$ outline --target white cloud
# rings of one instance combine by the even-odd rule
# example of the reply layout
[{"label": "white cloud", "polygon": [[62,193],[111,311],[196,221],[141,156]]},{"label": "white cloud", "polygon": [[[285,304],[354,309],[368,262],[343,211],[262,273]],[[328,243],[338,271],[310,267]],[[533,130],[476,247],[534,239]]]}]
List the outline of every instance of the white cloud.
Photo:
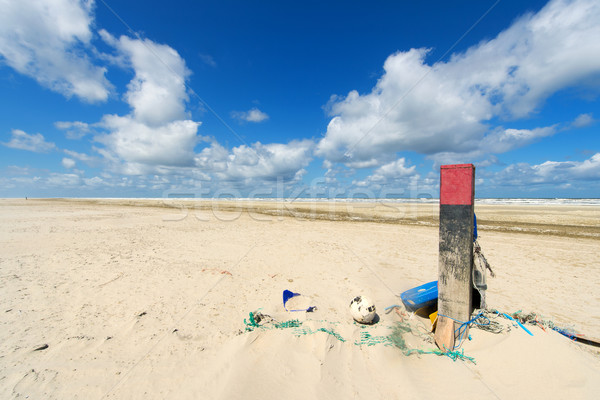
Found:
[{"label": "white cloud", "polygon": [[179,166],[193,166],[194,154],[194,148],[200,138],[196,133],[200,123],[189,120],[177,120],[158,126],[149,126],[128,116],[122,117],[115,115],[105,115],[101,124],[112,133],[96,137],[96,140],[103,144],[112,152],[124,161],[152,165]]},{"label": "white cloud", "polygon": [[400,158],[395,161],[384,165],[377,169],[373,174],[389,179],[394,179],[402,177],[410,176],[415,174],[415,166],[407,167],[405,158]]},{"label": "white cloud", "polygon": [[23,0],[17,1],[1,0],[0,7],[0,60],[20,73],[35,79],[42,85],[67,97],[76,96],[87,102],[99,102],[107,99],[112,87],[105,77],[106,69],[93,64],[86,52],[90,49],[92,14],[94,4],[93,0]]},{"label": "white cloud", "polygon": [[48,177],[42,180],[39,180],[39,184],[51,187],[72,187],[79,186],[81,182],[81,178],[79,175],[71,173],[67,174],[51,173]]},{"label": "white cloud", "polygon": [[86,163],[90,165],[94,165],[98,162],[97,158],[94,157],[84,153],[81,153],[66,149],[63,149],[64,153],[70,156],[70,157]]},{"label": "white cloud", "polygon": [[572,127],[579,128],[587,127],[588,126],[592,125],[595,121],[591,113],[586,113],[588,114],[582,114],[578,115],[572,123]]},{"label": "white cloud", "polygon": [[600,153],[597,153],[585,161],[565,161],[561,162],[553,161],[549,161],[533,166],[526,163],[513,164],[496,174],[490,179],[493,184],[504,186],[513,186],[526,187],[532,185],[539,185],[550,184],[554,185],[567,184],[572,184],[578,181],[585,181],[597,183],[600,179]]},{"label": "white cloud", "polygon": [[29,134],[21,130],[15,129],[11,133],[12,137],[10,141],[2,144],[7,147],[24,150],[41,153],[49,152],[56,149],[56,145],[50,142],[46,142],[44,137],[41,133]]},{"label": "white cloud", "polygon": [[91,133],[91,129],[88,123],[78,121],[74,121],[70,122],[66,121],[58,121],[53,125],[57,128],[65,131],[66,137],[74,140],[83,138],[87,134]]},{"label": "white cloud", "polygon": [[287,144],[273,143],[269,144],[255,143],[250,147],[243,145],[234,148],[230,152],[216,142],[204,149],[196,156],[196,165],[203,171],[208,171],[225,181],[246,181],[257,180],[275,181],[278,177],[288,181],[298,177],[302,170],[310,161],[314,143],[309,140],[293,141]]},{"label": "white cloud", "polygon": [[106,148],[96,150],[108,161],[112,169],[127,174],[141,174],[159,170],[170,171],[168,167],[185,167],[194,166],[194,148],[202,137],[196,134],[200,123],[188,119],[189,114],[186,110],[187,94],[185,80],[190,74],[184,61],[176,51],[169,46],[155,43],[148,39],[140,40],[122,36],[118,40],[105,31],[101,31],[102,39],[117,50],[120,61],[134,70],[135,76],[127,86],[128,90],[124,97],[133,110],[128,116],[106,115],[98,125],[109,133],[95,136],[95,140],[103,144]]},{"label": "white cloud", "polygon": [[481,142],[480,148],[482,152],[497,153],[503,153],[526,145],[540,138],[554,135],[557,130],[555,125],[550,127],[546,127],[531,129],[504,129],[500,128],[485,136]]},{"label": "white cloud", "polygon": [[420,177],[416,172],[416,166],[407,166],[407,160],[404,158],[400,158],[376,169],[372,174],[362,181],[355,181],[353,182],[356,186],[363,187],[371,186],[373,184],[381,185],[391,183],[400,180],[407,182],[409,177]]},{"label": "white cloud", "polygon": [[558,130],[557,124],[549,127],[543,127],[531,129],[512,129],[514,128],[505,129],[500,126],[488,134],[481,140],[477,149],[467,152],[439,152],[427,157],[433,160],[435,165],[465,163],[470,162],[474,159],[479,159],[487,154],[494,153],[496,154],[503,153],[525,146],[541,138],[554,135]]},{"label": "white cloud", "polygon": [[101,178],[97,176],[96,176],[92,178],[85,178],[83,179],[85,184],[89,186],[97,186],[105,184],[104,180]]},{"label": "white cloud", "polygon": [[124,97],[133,110],[134,119],[149,126],[158,126],[177,120],[187,119],[189,115],[185,108],[188,97],[185,81],[191,73],[186,66],[185,62],[175,50],[169,46],[156,43],[148,39],[139,40],[121,36],[118,40],[109,35],[106,31],[102,31],[102,36],[107,43],[113,45],[136,74],[128,86],[128,90]]},{"label": "white cloud", "polygon": [[241,121],[258,123],[266,120],[270,117],[259,109],[255,107],[247,111],[233,111],[231,114],[232,117]]},{"label": "white cloud", "polygon": [[495,38],[472,47],[463,53],[453,55],[449,61],[428,65],[425,61],[428,49],[413,49],[391,55],[384,64],[384,74],[370,93],[362,95],[353,90],[344,98],[333,97],[329,107],[332,117],[325,136],[319,143],[316,154],[335,162],[356,163],[375,160],[381,165],[397,152],[410,150],[429,155],[440,153],[463,154],[472,152],[507,151],[532,139],[552,133],[550,127],[540,131],[505,131],[500,133],[489,125],[492,118],[522,118],[535,112],[545,99],[560,89],[583,83],[600,72],[600,3],[591,0],[557,1],[551,2],[537,14],[524,16]]},{"label": "white cloud", "polygon": [[496,155],[488,155],[487,158],[482,161],[478,162],[476,165],[477,168],[483,168],[495,165],[503,165]]},{"label": "white cloud", "polygon": [[66,158],[63,158],[61,164],[62,162],[63,167],[67,168],[65,169],[70,169],[74,167],[76,164],[76,162],[72,159],[68,158],[64,157]]}]

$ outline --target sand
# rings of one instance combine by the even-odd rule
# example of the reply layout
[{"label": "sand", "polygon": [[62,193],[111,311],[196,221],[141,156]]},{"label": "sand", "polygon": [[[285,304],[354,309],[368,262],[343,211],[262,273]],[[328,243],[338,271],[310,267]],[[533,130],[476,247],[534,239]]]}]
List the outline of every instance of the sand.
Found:
[{"label": "sand", "polygon": [[[575,343],[556,333],[528,325],[533,337],[503,319],[504,333],[494,334],[474,328],[461,349],[477,363],[432,355],[405,355],[395,346],[360,344],[364,334],[386,337],[401,318],[396,312],[386,314],[383,308],[399,303],[398,293],[437,278],[437,204],[256,202],[194,202],[173,200],[4,200],[0,203],[0,398],[101,398],[254,399],[359,398],[363,399],[457,398],[562,398],[595,399],[600,391],[600,354],[597,348]],[[600,206],[477,205],[480,243],[497,276],[489,279],[488,306],[506,312],[537,312],[558,325],[568,327],[592,337],[600,337]],[[376,303],[380,322],[367,328],[352,322],[348,308],[351,299],[358,294],[366,294]],[[259,310],[281,321],[297,318],[309,334],[300,334],[294,328],[245,330],[250,311]],[[282,292],[286,288],[302,294],[304,303],[318,306],[315,313],[287,313],[282,306]],[[427,340],[428,320],[414,316],[404,321],[420,334],[405,336],[410,347],[435,349]]]}]

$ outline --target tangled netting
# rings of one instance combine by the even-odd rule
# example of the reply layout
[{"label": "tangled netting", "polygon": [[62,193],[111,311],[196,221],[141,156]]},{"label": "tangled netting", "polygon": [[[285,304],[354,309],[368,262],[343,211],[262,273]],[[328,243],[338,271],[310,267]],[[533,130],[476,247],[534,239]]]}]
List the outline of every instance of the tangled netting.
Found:
[{"label": "tangled netting", "polygon": [[[367,331],[365,327],[361,326],[360,338],[354,341],[354,345],[361,346],[363,345],[370,346],[381,344],[385,346],[394,346],[400,349],[404,355],[409,356],[415,354],[432,354],[440,356],[446,356],[455,361],[458,359],[468,361],[475,363],[474,358],[464,355],[464,351],[443,351],[436,349],[427,350],[412,348],[408,346],[405,339],[405,335],[409,334],[423,338],[424,334],[413,330],[407,322],[400,321],[394,326],[391,334],[386,336],[380,335],[373,335]],[[308,335],[322,332],[327,334],[342,342],[347,342],[344,338],[332,328],[319,328],[314,330],[304,326],[302,322],[296,319],[280,322],[268,315],[258,312],[249,312],[249,319],[244,319],[245,331],[250,332],[258,329],[262,330],[273,329],[292,329],[292,333],[296,336]]]},{"label": "tangled netting", "polygon": [[[510,331],[512,327],[523,330],[530,335],[534,335],[525,325],[538,327],[545,331],[549,329],[556,331],[570,339],[584,341],[573,329],[556,326],[552,321],[544,318],[535,312],[525,313],[518,311],[511,314],[504,313],[494,309],[475,310],[470,321],[455,321],[460,324],[454,333],[458,341],[456,349],[444,351],[436,348],[425,349],[412,347],[407,343],[406,338],[416,338],[422,342],[426,348],[428,343],[433,347],[433,336],[431,332],[425,330],[422,325],[408,323],[410,318],[406,313],[399,310],[399,306],[392,306],[385,309],[389,312],[395,310],[400,317],[400,321],[389,327],[393,331],[388,335],[374,335],[369,331],[371,327],[354,323],[361,329],[359,338],[352,343],[357,346],[373,346],[377,345],[392,346],[399,349],[406,356],[428,354],[448,357],[455,361],[460,360],[476,363],[474,358],[465,355],[461,347],[466,338],[470,339],[467,328],[474,328],[497,334]],[[310,335],[320,333],[324,333],[341,342],[348,341],[335,331],[335,323],[324,321],[312,321],[324,323],[326,327],[312,329],[296,319],[280,322],[270,316],[259,311],[249,312],[249,318],[244,320],[246,333],[257,330],[280,329],[288,329],[296,336]]]},{"label": "tangled netting", "polygon": [[314,334],[320,331],[332,336],[342,342],[346,341],[344,338],[332,329],[320,328],[313,330],[307,327],[304,327],[302,322],[296,319],[280,322],[277,321],[268,315],[258,312],[250,312],[248,320],[244,318],[244,323],[246,326],[245,331],[253,331],[258,328],[261,329],[282,329],[293,328],[293,333],[297,336]]},{"label": "tangled netting", "polygon": [[552,321],[534,312],[524,313],[520,310],[509,315],[500,312],[496,310],[490,310],[489,312],[516,322],[521,327],[526,330],[525,325],[531,325],[539,327],[543,330],[550,329],[555,331],[572,340],[576,340],[580,339],[580,335],[571,327],[559,327]]}]

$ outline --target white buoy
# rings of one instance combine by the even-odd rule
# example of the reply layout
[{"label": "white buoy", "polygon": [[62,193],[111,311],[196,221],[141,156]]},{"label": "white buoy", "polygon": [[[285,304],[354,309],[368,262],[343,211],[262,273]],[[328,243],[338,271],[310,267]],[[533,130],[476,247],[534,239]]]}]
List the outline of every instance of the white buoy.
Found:
[{"label": "white buoy", "polygon": [[356,297],[351,301],[350,306],[350,312],[354,320],[360,323],[365,324],[372,324],[376,315],[376,308],[372,301],[368,298],[362,295]]}]

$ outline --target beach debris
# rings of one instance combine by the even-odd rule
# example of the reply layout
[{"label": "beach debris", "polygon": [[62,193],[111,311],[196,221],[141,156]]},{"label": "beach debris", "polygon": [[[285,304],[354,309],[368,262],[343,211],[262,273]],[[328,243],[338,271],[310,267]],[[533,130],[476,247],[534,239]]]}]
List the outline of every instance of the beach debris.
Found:
[{"label": "beach debris", "polygon": [[366,334],[361,334],[361,340],[370,346],[374,344],[382,343],[387,346],[392,345],[400,349],[404,356],[419,355],[428,355],[428,354],[448,357],[454,361],[458,360],[471,362],[476,365],[475,359],[464,354],[464,350],[432,349],[427,350],[409,347],[406,341],[405,336],[409,334],[420,339],[423,343],[427,343],[433,346],[434,340],[430,332],[422,333],[414,329],[409,322],[401,321],[396,323],[391,334],[387,337],[381,336],[374,337]]},{"label": "beach debris", "polygon": [[[575,330],[569,327],[560,327],[555,325],[553,321],[546,319],[534,312],[526,313],[522,313],[520,310],[511,314],[493,309],[484,309],[482,310],[475,310],[473,314],[474,316],[468,323],[471,326],[491,333],[498,334],[505,331],[510,331],[511,326],[523,329],[529,336],[534,336],[533,332],[524,325],[531,325],[539,328],[546,332],[548,328],[576,342],[596,347],[600,347],[600,339],[592,338],[576,332]],[[464,326],[466,323],[462,323],[455,331],[457,338],[464,334]],[[511,322],[511,324],[506,325],[499,322],[497,318],[501,318]],[[460,343],[464,342],[464,337]]]},{"label": "beach debris", "polygon": [[[404,310],[400,305],[394,305],[387,307],[383,310],[388,314],[393,311],[399,316],[400,320],[400,321],[404,321],[406,319],[410,319],[411,317]],[[415,314],[410,313],[413,315]]]},{"label": "beach debris", "polygon": [[429,314],[429,318],[432,325],[431,328],[431,332],[435,332],[437,325],[438,318],[437,311],[433,312],[434,313]]},{"label": "beach debris", "polygon": [[277,321],[272,317],[257,310],[257,311],[249,313],[249,318],[244,320],[244,324],[246,325],[245,332],[251,332],[257,329],[265,330],[268,329],[292,329],[295,336],[298,336],[314,334],[321,332],[325,333],[333,337],[342,342],[347,341],[332,328],[326,328],[322,327],[315,330],[310,329],[309,327],[305,327],[301,321],[294,319],[282,322]]},{"label": "beach debris", "polygon": [[482,250],[481,247],[475,237],[474,244],[474,251],[475,257],[477,257],[480,261],[482,265],[485,269],[489,271],[491,277],[495,277],[496,276],[489,263],[484,255]]},{"label": "beach debris", "polygon": [[[286,289],[283,292],[283,305],[285,310],[289,312],[296,312],[300,311],[313,312],[317,310],[317,306],[307,306],[306,303],[311,299],[307,300],[299,293],[296,293]],[[288,301],[293,298],[297,299],[301,298],[305,301],[295,301],[295,307],[293,306],[288,309],[286,305]],[[305,303],[303,306],[301,303]]]},{"label": "beach debris", "polygon": [[368,297],[362,295],[358,295],[352,300],[350,304],[350,313],[355,321],[362,324],[373,324],[376,320],[377,313],[376,312],[376,307],[373,303]]},{"label": "beach debris", "polygon": [[[376,328],[371,325],[361,325],[360,337],[354,341],[354,345],[359,346],[373,346],[377,345],[394,346],[400,349],[405,356],[425,354],[429,354],[448,357],[454,361],[459,360],[476,363],[474,358],[465,355],[463,350],[459,351],[444,351],[436,349],[431,349],[427,350],[414,348],[410,348],[407,344],[404,336],[410,334],[425,344],[433,345],[433,338],[431,333],[427,332],[420,332],[417,328],[413,329],[409,322],[404,322],[400,321],[395,326],[391,326],[392,332],[390,335],[375,335],[368,331]],[[327,323],[329,326],[323,326],[316,329],[312,329],[296,319],[281,322],[276,320],[268,314],[264,314],[259,309],[249,313],[249,317],[243,320],[245,327],[245,332],[252,332],[258,330],[288,329],[296,336],[310,335],[320,333],[325,333],[343,343],[347,340],[334,330],[334,322],[318,321],[321,323]],[[387,307],[391,310],[396,307]],[[332,345],[328,348],[331,349]]]},{"label": "beach debris", "polygon": [[378,344],[382,344],[386,346],[393,346],[394,344],[390,336],[375,336],[371,335],[368,331],[360,331],[360,339],[355,340],[354,344],[359,346],[364,345],[369,346],[373,346]]},{"label": "beach debris", "polygon": [[35,350],[32,351],[39,351],[47,349],[49,346],[48,344],[44,344],[42,345],[41,345],[33,349]]},{"label": "beach debris", "polygon": [[412,288],[401,293],[400,297],[407,310],[413,312],[424,307],[437,307],[438,297],[438,281],[432,281],[422,285]]},{"label": "beach debris", "polygon": [[[548,328],[574,341],[584,344],[596,347],[600,347],[600,340],[598,339],[586,337],[585,335],[578,333],[573,329],[568,327],[560,327],[555,325],[552,321],[544,319],[534,312],[528,313],[522,313],[521,310],[511,314],[510,317],[516,322],[523,324],[528,324],[539,327],[545,331]],[[500,313],[498,311],[494,310],[496,313]]]},{"label": "beach debris", "polygon": [[487,307],[486,300],[486,293],[488,288],[486,275],[489,270],[491,277],[495,277],[495,274],[483,253],[476,237],[475,238],[473,244],[473,267],[472,271],[473,293],[473,308],[485,309]]},{"label": "beach debris", "polygon": [[533,336],[533,333],[524,326],[522,322],[518,320],[513,318],[509,315],[505,313],[502,313],[503,316],[508,319],[515,322],[527,333],[531,336]]},{"label": "beach debris", "polygon": [[141,317],[147,315],[147,312],[143,311],[145,312],[143,312],[139,314],[138,313],[138,317]]}]

